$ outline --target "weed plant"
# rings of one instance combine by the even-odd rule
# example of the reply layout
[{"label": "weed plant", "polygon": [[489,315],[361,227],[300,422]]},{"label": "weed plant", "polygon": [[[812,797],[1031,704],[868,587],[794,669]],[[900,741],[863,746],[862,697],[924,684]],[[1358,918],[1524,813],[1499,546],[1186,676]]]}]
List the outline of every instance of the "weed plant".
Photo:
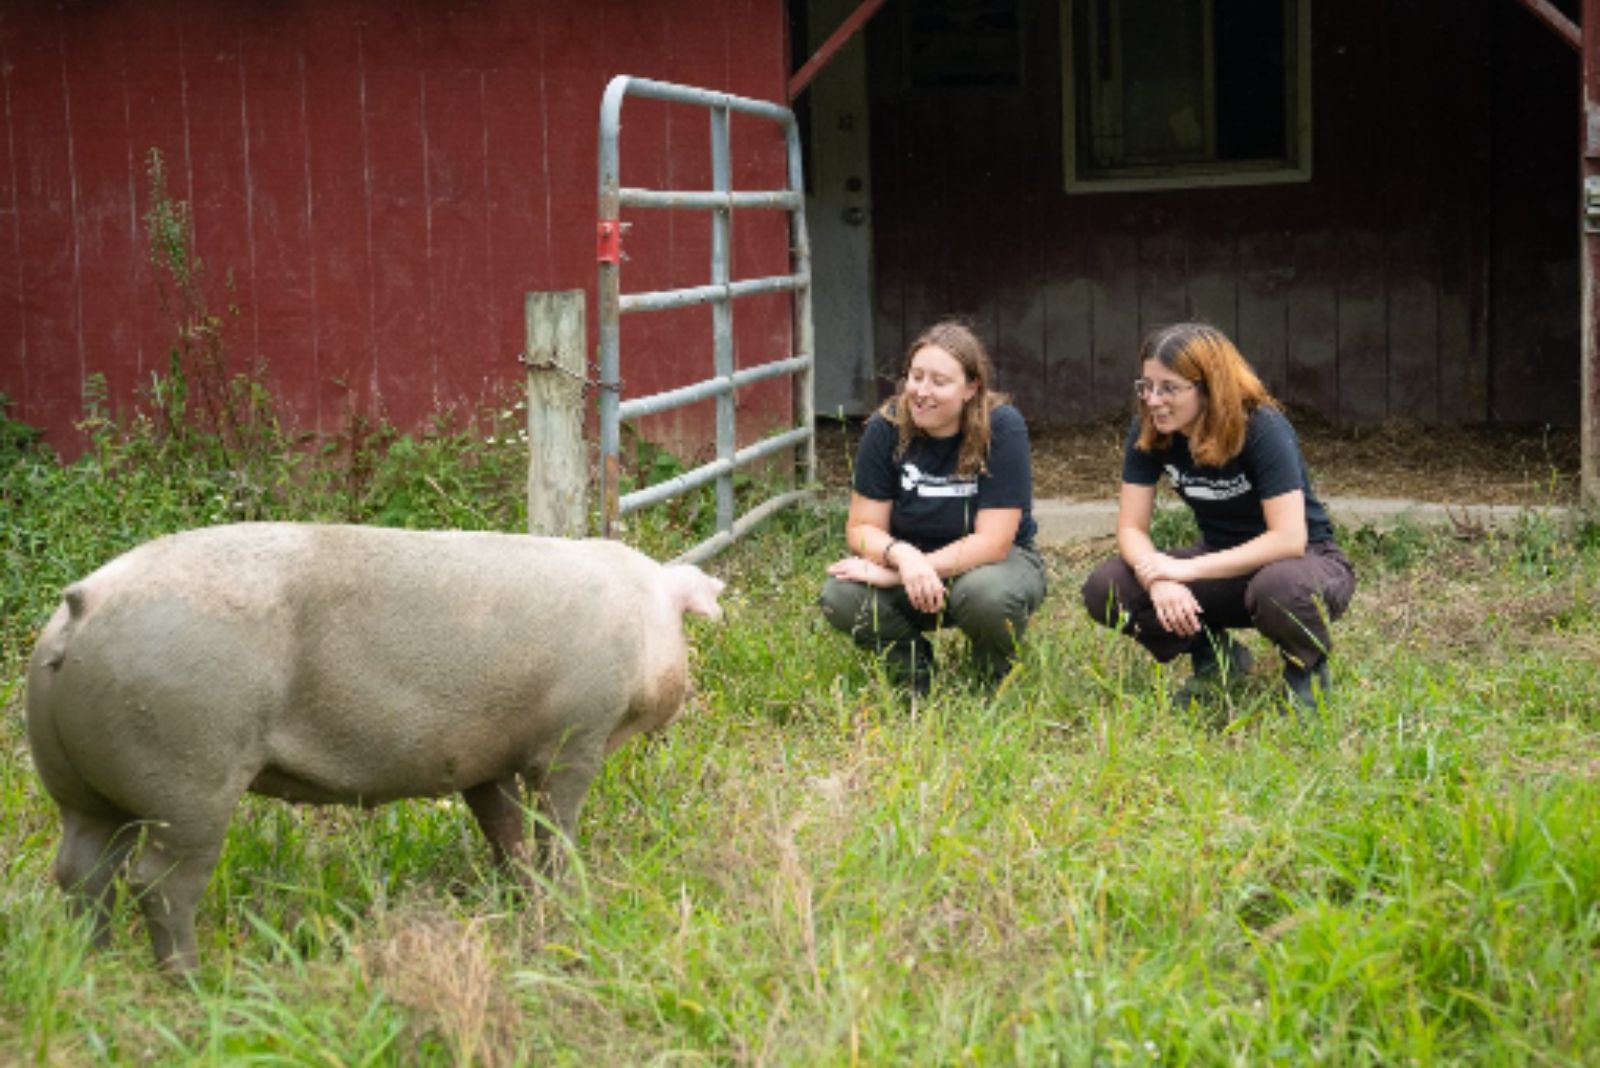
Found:
[{"label": "weed plant", "polygon": [[[1173,675],[1082,613],[1076,585],[1106,544],[1050,552],[1052,592],[1031,629],[1020,669],[992,695],[963,681],[963,643],[943,636],[935,690],[913,709],[815,610],[823,568],[841,551],[842,502],[787,511],[710,565],[728,582],[723,625],[692,622],[694,699],[679,724],[612,756],[590,794],[569,876],[519,901],[458,799],[418,800],[366,811],[244,800],[199,916],[204,967],[191,987],[157,976],[135,908],[123,903],[109,949],[95,952],[48,877],[58,818],[32,770],[22,721],[27,651],[64,585],[136,542],[171,529],[246,517],[522,529],[522,465],[503,432],[352,430],[327,451],[273,438],[227,472],[210,464],[204,434],[179,443],[153,422],[106,418],[90,423],[91,449],[63,465],[24,426],[0,418],[5,568],[0,668],[0,1061],[48,1064],[1336,1064],[1591,1064],[1600,1045],[1600,712],[1600,524],[1533,515],[1501,532],[1343,531],[1363,585],[1338,627],[1332,703],[1299,721],[1279,714],[1270,653],[1253,635],[1261,672],[1206,714],[1171,706]],[[642,513],[628,533],[664,556],[698,538],[660,513]],[[1160,520],[1163,540],[1186,539],[1181,516]]]}]

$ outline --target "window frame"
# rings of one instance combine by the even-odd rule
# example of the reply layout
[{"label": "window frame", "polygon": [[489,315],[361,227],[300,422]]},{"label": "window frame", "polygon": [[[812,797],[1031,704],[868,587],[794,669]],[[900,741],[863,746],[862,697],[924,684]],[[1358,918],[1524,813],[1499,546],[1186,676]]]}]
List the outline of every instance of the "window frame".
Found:
[{"label": "window frame", "polygon": [[[1259,160],[1187,162],[1133,165],[1113,173],[1079,174],[1078,77],[1075,34],[1077,7],[1097,0],[1059,0],[1064,187],[1068,195],[1294,183],[1311,181],[1313,152],[1311,41],[1311,0],[1291,0],[1295,22],[1293,43],[1295,72],[1286,111],[1292,118],[1293,149],[1291,158],[1285,162]],[[1209,44],[1214,23],[1212,3],[1207,0],[1204,33]],[[1213,61],[1209,53],[1202,58],[1209,72]]]}]

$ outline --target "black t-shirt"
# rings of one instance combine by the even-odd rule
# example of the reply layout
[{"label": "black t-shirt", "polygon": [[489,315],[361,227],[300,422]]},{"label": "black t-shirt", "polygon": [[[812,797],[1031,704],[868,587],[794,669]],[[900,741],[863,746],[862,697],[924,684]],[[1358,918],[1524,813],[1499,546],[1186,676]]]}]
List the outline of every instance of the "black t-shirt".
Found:
[{"label": "black t-shirt", "polygon": [[1125,449],[1123,482],[1139,485],[1155,485],[1163,473],[1193,512],[1206,546],[1223,550],[1248,541],[1268,530],[1261,501],[1298,490],[1303,491],[1308,542],[1317,543],[1333,540],[1333,530],[1324,507],[1312,491],[1304,460],[1292,426],[1279,410],[1260,407],[1249,416],[1245,441],[1240,453],[1220,466],[1198,466],[1191,456],[1186,435],[1173,434],[1168,448],[1145,452],[1138,449],[1139,419],[1134,418]]},{"label": "black t-shirt", "polygon": [[956,476],[962,437],[936,438],[916,434],[898,461],[893,455],[899,439],[895,425],[880,414],[873,414],[864,428],[854,471],[854,491],[872,500],[892,502],[889,534],[930,553],[973,532],[977,511],[994,508],[1019,508],[1023,513],[1014,544],[1030,547],[1037,528],[1031,514],[1032,496],[1031,459],[1026,425],[1020,413],[1010,405],[999,405],[990,413],[991,437],[985,472],[973,479]]}]

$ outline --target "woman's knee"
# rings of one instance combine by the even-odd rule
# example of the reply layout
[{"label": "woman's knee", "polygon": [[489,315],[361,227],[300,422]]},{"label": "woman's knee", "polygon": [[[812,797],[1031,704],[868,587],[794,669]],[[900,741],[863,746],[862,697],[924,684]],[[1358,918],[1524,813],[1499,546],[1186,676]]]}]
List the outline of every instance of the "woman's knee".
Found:
[{"label": "woman's knee", "polygon": [[818,602],[826,621],[836,629],[852,635],[856,630],[867,598],[872,588],[860,583],[844,581],[830,577],[825,580]]},{"label": "woman's knee", "polygon": [[1245,609],[1253,619],[1270,619],[1280,617],[1302,617],[1313,610],[1319,586],[1308,579],[1301,560],[1275,562],[1261,569],[1249,580],[1244,592]]},{"label": "woman's knee", "polygon": [[965,629],[973,627],[1022,627],[1045,597],[1046,585],[1042,561],[1014,556],[1001,565],[977,568],[955,579],[950,585],[950,616]]},{"label": "woman's knee", "polygon": [[914,638],[921,633],[923,623],[903,600],[894,593],[864,584],[830,578],[825,581],[819,601],[825,619],[833,627],[849,636],[859,645],[870,648],[884,643]]},{"label": "woman's knee", "polygon": [[951,592],[949,621],[966,636],[976,650],[991,658],[1009,659],[1019,647],[1027,630],[1030,618],[1037,605],[1022,588],[988,587],[982,589]]},{"label": "woman's knee", "polygon": [[1082,601],[1087,612],[1095,621],[1107,625],[1115,625],[1123,613],[1120,592],[1122,572],[1128,572],[1127,566],[1120,557],[1113,557],[1100,563],[1085,580],[1081,588]]},{"label": "woman's knee", "polygon": [[992,582],[962,582],[954,584],[950,594],[950,614],[964,630],[990,630],[1024,626],[1031,615],[1034,605],[1026,590],[1015,585]]},{"label": "woman's knee", "polygon": [[1299,580],[1290,569],[1282,569],[1274,575],[1270,564],[1250,582],[1245,591],[1245,606],[1255,628],[1276,645],[1289,648],[1326,646],[1330,616],[1316,586]]}]

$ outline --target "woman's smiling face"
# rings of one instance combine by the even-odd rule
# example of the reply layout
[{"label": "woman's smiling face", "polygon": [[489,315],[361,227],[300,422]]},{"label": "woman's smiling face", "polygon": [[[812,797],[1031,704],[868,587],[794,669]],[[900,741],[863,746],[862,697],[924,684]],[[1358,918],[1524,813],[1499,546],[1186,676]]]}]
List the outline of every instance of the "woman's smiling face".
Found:
[{"label": "woman's smiling face", "polygon": [[935,345],[925,345],[913,355],[907,375],[905,398],[913,422],[918,429],[931,437],[950,437],[960,432],[965,403],[977,393],[977,383],[969,380],[961,363],[945,349]]},{"label": "woman's smiling face", "polygon": [[1152,359],[1142,363],[1143,381],[1149,384],[1148,390],[1141,399],[1146,413],[1159,433],[1166,435],[1176,433],[1191,434],[1203,410],[1203,396],[1196,383],[1167,368],[1160,360]]}]

